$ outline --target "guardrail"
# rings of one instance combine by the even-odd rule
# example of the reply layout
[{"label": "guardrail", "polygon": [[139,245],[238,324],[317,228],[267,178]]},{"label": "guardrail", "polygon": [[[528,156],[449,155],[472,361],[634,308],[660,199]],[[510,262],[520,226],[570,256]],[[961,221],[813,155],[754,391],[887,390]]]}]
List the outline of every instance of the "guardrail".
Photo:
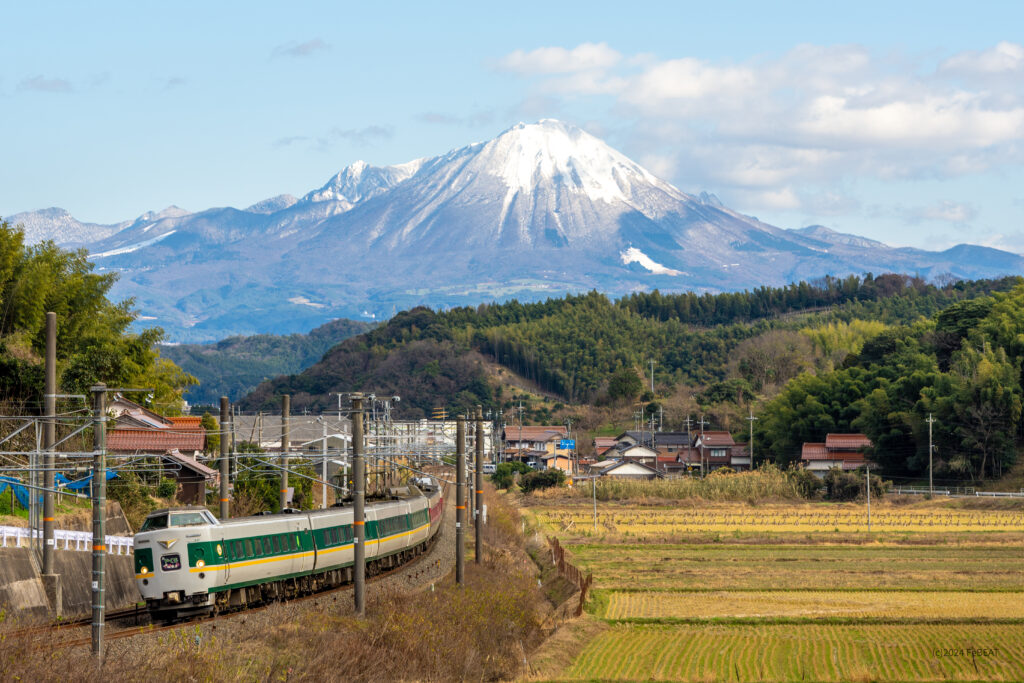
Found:
[{"label": "guardrail", "polygon": [[[56,528],[54,535],[56,549],[83,551],[92,551],[92,532],[61,530]],[[8,547],[8,540],[12,541],[12,547],[28,546],[33,538],[42,543],[42,531],[22,527],[0,526],[0,547]],[[133,537],[119,536],[105,536],[105,542],[109,553],[121,555],[133,554]]]},{"label": "guardrail", "polygon": [[961,496],[994,497],[1024,498],[1024,488],[1019,492],[996,492],[978,491],[972,487],[951,487],[935,488],[932,490],[925,486],[898,486],[893,488],[892,492],[896,494],[903,495],[911,494],[916,495],[927,494],[931,493],[937,496]]},{"label": "guardrail", "polygon": [[968,496],[975,495],[976,491],[974,487],[938,487],[931,489],[926,486],[897,486],[892,491],[897,494],[928,494],[948,496]]}]

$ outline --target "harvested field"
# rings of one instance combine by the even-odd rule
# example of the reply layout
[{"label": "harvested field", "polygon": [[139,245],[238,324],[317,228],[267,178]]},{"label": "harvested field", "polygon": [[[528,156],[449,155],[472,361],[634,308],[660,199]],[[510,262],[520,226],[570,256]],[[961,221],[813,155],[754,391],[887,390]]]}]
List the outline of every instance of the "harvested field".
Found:
[{"label": "harvested field", "polygon": [[840,591],[795,590],[791,591],[683,591],[641,592],[612,591],[607,596],[607,603],[600,617],[613,620],[634,619],[709,619],[729,618],[752,619],[789,619],[842,620],[849,619],[884,620],[893,622],[931,620],[1024,620],[1024,592],[882,591]]},{"label": "harvested field", "polygon": [[727,542],[711,545],[665,544],[566,544],[576,565],[594,574],[596,587],[600,589],[644,588],[649,589],[805,589],[809,587],[844,589],[893,588],[916,589],[1024,589],[1024,552],[1019,545],[964,545],[959,543],[922,545],[892,544],[835,545],[829,544],[776,545]]}]

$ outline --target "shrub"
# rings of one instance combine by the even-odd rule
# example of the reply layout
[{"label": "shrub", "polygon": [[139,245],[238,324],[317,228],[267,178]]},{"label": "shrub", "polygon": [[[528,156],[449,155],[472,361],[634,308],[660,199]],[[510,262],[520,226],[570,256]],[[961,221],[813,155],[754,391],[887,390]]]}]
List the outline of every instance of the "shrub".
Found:
[{"label": "shrub", "polygon": [[532,472],[523,476],[520,482],[520,486],[525,494],[540,489],[546,489],[555,486],[559,486],[563,484],[565,480],[565,473],[558,469],[551,468],[547,470]]},{"label": "shrub", "polygon": [[177,491],[177,482],[171,478],[162,478],[156,488],[156,495],[161,498],[173,498]]},{"label": "shrub", "polygon": [[534,470],[524,463],[517,461],[511,461],[498,464],[495,473],[489,478],[496,488],[504,489],[508,489],[515,483],[517,474],[527,474]]},{"label": "shrub", "polygon": [[[864,474],[860,472],[844,472],[837,467],[829,470],[824,479],[826,490],[825,498],[829,500],[846,501],[855,500],[865,495],[865,481]],[[880,477],[871,475],[872,496],[880,498],[884,495],[884,488]]]},{"label": "shrub", "polygon": [[809,499],[814,498],[823,484],[822,480],[811,472],[801,467],[792,465],[785,472],[787,480],[793,485],[801,497]]}]

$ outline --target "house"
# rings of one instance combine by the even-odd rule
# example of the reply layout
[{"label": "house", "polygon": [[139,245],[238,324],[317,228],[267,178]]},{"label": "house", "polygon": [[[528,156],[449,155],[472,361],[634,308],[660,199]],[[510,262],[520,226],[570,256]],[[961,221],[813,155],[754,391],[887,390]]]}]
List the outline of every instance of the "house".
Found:
[{"label": "house", "polygon": [[588,466],[587,471],[591,474],[599,474],[604,470],[619,463],[621,461],[610,459],[606,460],[603,460],[592,464]]},{"label": "house", "polygon": [[106,448],[111,455],[130,456],[150,456],[158,458],[163,475],[176,480],[180,486],[176,497],[181,503],[204,504],[206,486],[216,484],[219,480],[219,472],[196,460],[206,447],[206,432],[201,423],[201,418],[188,416],[163,416],[116,394],[110,405],[110,410],[115,417],[114,424],[106,433]]},{"label": "house", "polygon": [[506,457],[510,459],[523,461],[532,466],[543,466],[543,457],[550,455],[559,455],[570,458],[574,452],[570,449],[565,449],[560,447],[562,441],[569,438],[568,428],[560,425],[550,426],[527,426],[506,426],[503,430],[503,439]]},{"label": "house", "polygon": [[616,437],[595,437],[593,441],[594,450],[597,457],[599,460],[608,451],[616,446],[617,442]]},{"label": "house", "polygon": [[652,480],[661,476],[655,468],[644,463],[630,460],[624,460],[617,462],[610,466],[605,468],[599,472],[600,476],[604,476],[612,478],[627,479]]},{"label": "house", "polygon": [[544,469],[559,469],[569,475],[573,474],[575,469],[572,457],[568,454],[560,452],[548,454],[539,457]]},{"label": "house", "polygon": [[825,443],[814,443],[808,442],[803,444],[801,455],[801,463],[806,469],[823,478],[828,470],[838,467],[845,471],[855,470],[866,465],[867,459],[864,450],[871,447],[873,443],[863,434],[830,434],[826,435]]},{"label": "house", "polygon": [[645,445],[635,444],[631,445],[624,443],[617,446],[615,450],[608,453],[605,455],[614,455],[621,460],[628,460],[642,463],[653,466],[657,459],[658,452]]},{"label": "house", "polygon": [[219,472],[193,458],[182,454],[175,449],[159,455],[165,475],[176,480],[179,487],[175,497],[181,503],[192,505],[204,505],[207,487],[216,488],[219,483]]},{"label": "house", "polygon": [[[697,435],[694,441],[694,447],[698,451],[703,468],[707,473],[722,467],[733,467],[732,451],[737,447],[729,431],[706,431]],[[749,461],[745,464],[749,467]]]}]

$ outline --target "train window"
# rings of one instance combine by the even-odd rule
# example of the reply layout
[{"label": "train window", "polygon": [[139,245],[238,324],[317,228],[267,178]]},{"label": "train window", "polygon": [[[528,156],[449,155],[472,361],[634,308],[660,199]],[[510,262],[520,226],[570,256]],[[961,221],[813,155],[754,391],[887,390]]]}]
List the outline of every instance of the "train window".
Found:
[{"label": "train window", "polygon": [[334,544],[340,544],[340,534],[338,528],[332,528],[330,531],[331,539]]},{"label": "train window", "polygon": [[244,557],[244,548],[242,540],[237,540],[233,542],[233,559],[239,559]]},{"label": "train window", "polygon": [[257,537],[253,542],[254,550],[254,554],[257,558],[263,555],[261,540]]},{"label": "train window", "polygon": [[167,528],[168,522],[168,514],[162,514],[153,516],[147,517],[139,531],[147,531]]},{"label": "train window", "polygon": [[170,515],[170,526],[176,527],[205,525],[209,524],[208,520],[198,512],[189,512],[187,513],[178,513]]},{"label": "train window", "polygon": [[272,554],[271,542],[269,537],[263,537],[263,549],[264,555],[268,555]]},{"label": "train window", "polygon": [[244,542],[245,549],[245,553],[247,557],[253,557],[253,549],[251,539],[245,539]]},{"label": "train window", "polygon": [[275,553],[281,553],[281,548],[280,541],[279,537],[275,535],[273,538],[273,547]]}]

